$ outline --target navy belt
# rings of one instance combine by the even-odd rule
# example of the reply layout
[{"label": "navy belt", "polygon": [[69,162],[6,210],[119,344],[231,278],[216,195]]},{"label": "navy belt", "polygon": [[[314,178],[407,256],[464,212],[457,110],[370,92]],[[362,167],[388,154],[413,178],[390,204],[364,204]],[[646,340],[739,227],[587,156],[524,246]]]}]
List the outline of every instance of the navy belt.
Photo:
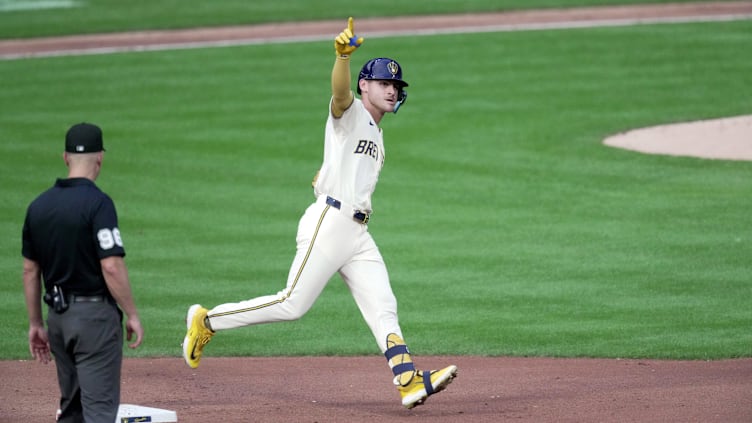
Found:
[{"label": "navy belt", "polygon": [[67,300],[71,303],[80,302],[107,302],[109,301],[108,297],[104,295],[90,296],[73,295],[69,295]]},{"label": "navy belt", "polygon": [[[370,217],[370,213],[357,210],[353,212],[352,218],[360,223],[365,224],[369,223]],[[326,200],[326,204],[327,204],[341,211],[342,204],[340,201],[333,198],[327,195]]]}]

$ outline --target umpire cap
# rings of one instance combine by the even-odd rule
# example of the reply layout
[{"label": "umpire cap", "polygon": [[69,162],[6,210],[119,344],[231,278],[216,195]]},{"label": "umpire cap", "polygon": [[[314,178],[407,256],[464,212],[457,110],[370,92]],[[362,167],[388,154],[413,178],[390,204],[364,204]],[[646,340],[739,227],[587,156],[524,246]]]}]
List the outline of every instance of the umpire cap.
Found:
[{"label": "umpire cap", "polygon": [[71,153],[88,153],[104,151],[102,137],[102,130],[96,125],[88,123],[80,123],[72,126],[66,134],[65,151]]}]

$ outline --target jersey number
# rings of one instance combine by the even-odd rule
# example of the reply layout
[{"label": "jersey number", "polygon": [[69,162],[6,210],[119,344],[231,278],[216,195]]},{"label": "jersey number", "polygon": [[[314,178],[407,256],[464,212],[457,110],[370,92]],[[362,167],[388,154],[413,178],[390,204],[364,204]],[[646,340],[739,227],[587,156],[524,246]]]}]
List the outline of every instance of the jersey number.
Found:
[{"label": "jersey number", "polygon": [[98,231],[97,236],[99,243],[100,248],[103,250],[108,250],[112,248],[116,245],[123,248],[123,244],[120,233],[118,228],[111,229],[102,229]]}]

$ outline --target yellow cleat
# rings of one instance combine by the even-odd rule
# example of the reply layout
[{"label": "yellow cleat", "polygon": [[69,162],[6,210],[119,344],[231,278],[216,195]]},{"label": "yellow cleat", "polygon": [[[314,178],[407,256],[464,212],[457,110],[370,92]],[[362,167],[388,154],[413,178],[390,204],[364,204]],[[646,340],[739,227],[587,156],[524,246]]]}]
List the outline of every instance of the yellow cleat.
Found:
[{"label": "yellow cleat", "polygon": [[183,350],[183,356],[187,364],[192,368],[197,368],[201,358],[203,348],[211,339],[215,332],[206,327],[204,320],[207,316],[207,309],[198,304],[194,304],[188,310],[186,319],[187,331],[186,335],[182,344]]},{"label": "yellow cleat", "polygon": [[416,371],[411,379],[405,386],[397,385],[402,398],[402,403],[406,408],[410,409],[416,406],[423,404],[427,397],[433,394],[441,391],[447,387],[457,375],[457,366],[451,365],[440,370],[424,371]]}]

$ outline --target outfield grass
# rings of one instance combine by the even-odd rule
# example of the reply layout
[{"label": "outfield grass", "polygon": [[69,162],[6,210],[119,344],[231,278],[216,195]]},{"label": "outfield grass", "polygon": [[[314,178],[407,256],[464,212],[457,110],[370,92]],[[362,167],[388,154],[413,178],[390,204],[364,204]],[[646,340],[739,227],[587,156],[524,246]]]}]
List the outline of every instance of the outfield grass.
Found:
[{"label": "outfield grass", "polygon": [[[269,0],[233,0],[211,1],[185,0],[132,0],[125,2],[106,0],[69,0],[77,7],[45,9],[41,7],[52,2],[33,0],[2,0],[0,4],[0,38],[20,38],[70,34],[127,31],[135,30],[188,28],[198,26],[211,26],[249,24],[268,22],[293,22],[303,20],[345,19],[349,16],[368,17],[478,12],[541,8],[551,8],[649,3],[668,3],[667,1],[647,0],[476,0],[469,2],[462,0],[441,0],[414,2],[404,2],[392,0],[375,2],[354,2],[346,0],[330,0],[326,1],[296,0],[277,1]],[[671,3],[690,3],[702,0],[675,0]]]},{"label": "outfield grass", "polygon": [[[375,211],[370,229],[387,260],[407,340],[416,354],[532,355],[709,359],[752,356],[749,261],[752,255],[750,163],[647,155],[602,147],[603,137],[623,130],[662,123],[752,113],[752,57],[739,53],[750,49],[751,21],[465,35],[373,39],[357,54],[358,60],[384,54],[400,59],[410,86],[410,99],[398,115],[384,119],[387,160],[374,200]],[[0,358],[27,357],[25,310],[21,285],[20,235],[25,206],[66,170],[60,157],[65,129],[74,122],[88,119],[103,126],[107,153],[99,185],[116,200],[132,281],[147,333],[146,343],[128,356],[179,355],[185,310],[196,301],[208,306],[280,291],[294,253],[297,219],[312,199],[309,181],[320,163],[332,60],[329,42],[1,61],[0,133],[3,180],[0,202]],[[206,351],[212,355],[376,354],[377,348],[346,289],[336,276],[309,314],[299,321],[221,332]]]}]

